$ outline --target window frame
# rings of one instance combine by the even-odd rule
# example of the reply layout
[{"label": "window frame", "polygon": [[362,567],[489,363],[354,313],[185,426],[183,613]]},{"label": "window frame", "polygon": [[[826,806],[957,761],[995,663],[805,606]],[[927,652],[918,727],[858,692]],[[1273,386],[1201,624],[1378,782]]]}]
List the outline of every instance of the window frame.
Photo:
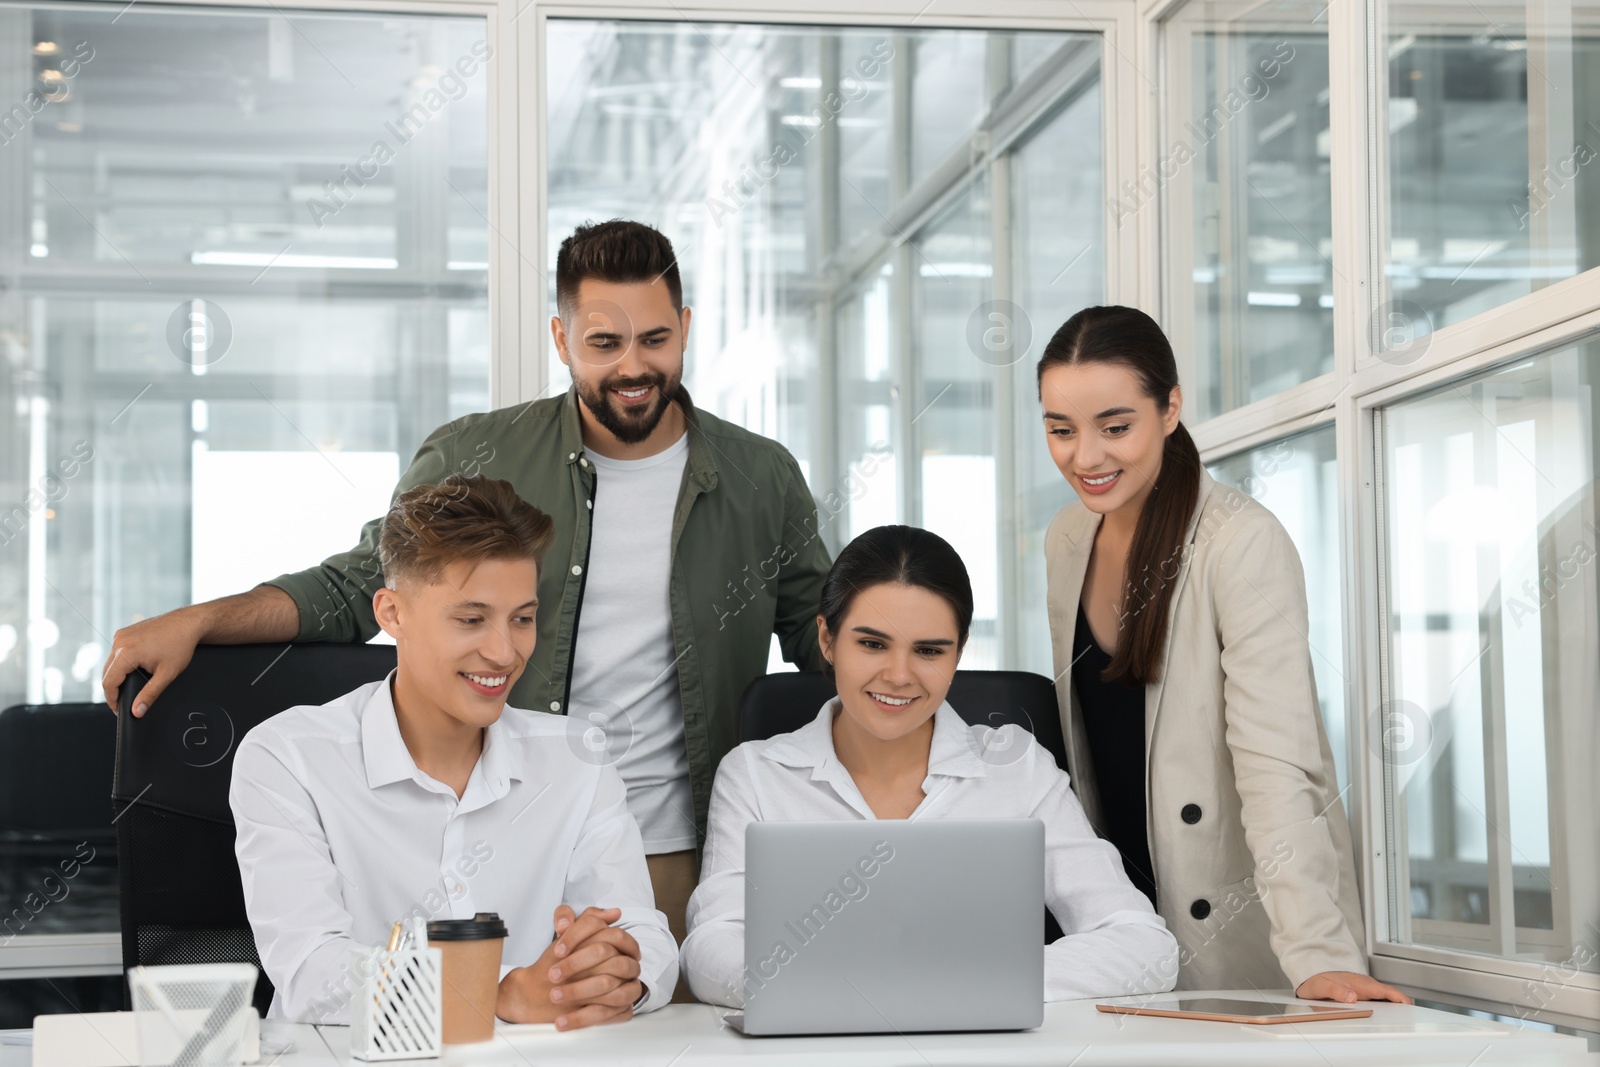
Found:
[{"label": "window frame", "polygon": [[1393,835],[1385,819],[1385,787],[1382,762],[1368,737],[1369,718],[1382,704],[1390,635],[1385,584],[1383,410],[1443,385],[1600,337],[1600,306],[1585,313],[1485,347],[1445,364],[1422,369],[1409,378],[1372,388],[1352,397],[1356,452],[1361,461],[1359,490],[1349,502],[1356,505],[1355,527],[1360,540],[1362,609],[1353,621],[1362,702],[1350,724],[1353,742],[1359,733],[1362,742],[1351,758],[1360,760],[1363,798],[1369,811],[1364,885],[1369,945],[1375,975],[1388,980],[1423,986],[1441,992],[1514,1007],[1530,1017],[1590,1026],[1600,1015],[1600,973],[1567,974],[1558,964],[1517,960],[1442,947],[1399,942],[1389,923],[1388,898]]}]

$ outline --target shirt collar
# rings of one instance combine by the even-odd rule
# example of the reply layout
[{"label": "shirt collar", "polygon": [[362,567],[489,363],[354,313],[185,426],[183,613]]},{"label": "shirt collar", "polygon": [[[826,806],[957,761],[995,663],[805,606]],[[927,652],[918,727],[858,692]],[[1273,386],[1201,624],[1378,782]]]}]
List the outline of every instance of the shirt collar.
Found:
[{"label": "shirt collar", "polygon": [[[506,794],[511,780],[523,781],[523,775],[512,758],[502,709],[501,717],[485,729],[484,746],[475,772],[488,787],[492,798],[498,799]],[[467,798],[463,795],[462,802],[466,803]]]},{"label": "shirt collar", "polygon": [[[699,414],[686,387],[679,385],[676,398],[684,413],[689,444],[689,452],[686,462],[686,474],[706,492],[717,485],[719,472],[715,459],[715,447],[706,437]],[[564,463],[571,466],[585,455],[585,447],[582,440],[582,425],[578,407],[581,402],[574,384],[564,399],[561,414],[561,449]]]},{"label": "shirt collar", "polygon": [[[397,669],[380,682],[365,704],[361,718],[362,753],[368,786],[373,789],[399,781],[416,780],[424,773],[417,766],[399,731],[392,695],[392,685]],[[503,715],[485,731],[484,747],[474,771],[497,796],[503,794],[511,779],[522,780],[522,774],[510,763]]]},{"label": "shirt collar", "polygon": [[[838,698],[834,697],[824,704],[815,718],[800,729],[774,738],[764,751],[766,758],[790,767],[812,768],[812,780],[828,778],[835,772],[849,775],[838,760],[833,744],[832,723],[835,713],[841,710]],[[934,731],[930,746],[928,773],[957,778],[984,776],[987,765],[980,755],[979,744],[971,728],[946,700],[935,710]]]}]

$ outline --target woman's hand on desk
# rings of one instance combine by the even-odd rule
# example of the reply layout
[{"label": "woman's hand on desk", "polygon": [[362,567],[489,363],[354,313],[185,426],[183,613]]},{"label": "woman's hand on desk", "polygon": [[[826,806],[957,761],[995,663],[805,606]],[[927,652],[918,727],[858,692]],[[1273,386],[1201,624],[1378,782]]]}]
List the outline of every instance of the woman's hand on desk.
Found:
[{"label": "woman's hand on desk", "polygon": [[1386,1000],[1404,1004],[1413,1004],[1412,998],[1395,988],[1361,973],[1332,971],[1320,973],[1309,978],[1296,989],[1295,996],[1305,999],[1330,1000],[1351,1003],[1363,1000]]},{"label": "woman's hand on desk", "polygon": [[496,1015],[509,1022],[553,1022],[558,1029],[567,1030],[632,1018],[632,1006],[643,997],[639,945],[629,933],[612,925],[620,918],[620,910],[589,908],[580,916],[565,904],[555,911],[554,924],[557,937],[534,964],[510,971],[500,983]]}]

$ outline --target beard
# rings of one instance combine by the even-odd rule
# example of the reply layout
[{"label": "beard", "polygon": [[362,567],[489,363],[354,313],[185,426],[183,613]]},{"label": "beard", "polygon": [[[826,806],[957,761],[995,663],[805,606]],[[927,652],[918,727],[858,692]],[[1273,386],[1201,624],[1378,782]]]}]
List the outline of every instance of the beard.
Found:
[{"label": "beard", "polygon": [[[629,445],[642,442],[653,433],[670,404],[674,402],[681,380],[681,374],[670,377],[659,372],[631,379],[615,377],[594,385],[575,380],[578,397],[597,422],[622,443]],[[637,409],[614,406],[611,391],[618,388],[636,388],[653,385],[656,391],[655,403]]]}]

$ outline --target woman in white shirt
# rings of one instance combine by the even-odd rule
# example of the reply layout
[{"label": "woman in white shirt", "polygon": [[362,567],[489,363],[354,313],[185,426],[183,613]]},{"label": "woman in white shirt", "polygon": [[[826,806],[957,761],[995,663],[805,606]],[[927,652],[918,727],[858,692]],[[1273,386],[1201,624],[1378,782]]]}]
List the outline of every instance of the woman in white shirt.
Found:
[{"label": "woman in white shirt", "polygon": [[792,733],[739,745],[719,765],[712,797],[700,883],[689,901],[682,960],[692,992],[702,1001],[738,1007],[744,1002],[744,848],[746,827],[752,820],[1040,818],[1046,829],[1046,904],[1066,934],[1045,949],[1045,998],[1051,1000],[1166,991],[1176,970],[1177,944],[1144,895],[1130,884],[1115,849],[1096,836],[1053,757],[1018,726],[968,726],[944,700],[968,635],[974,605],[966,569],[952,546],[928,530],[884,525],[859,536],[840,553],[825,582],[818,624],[820,646],[836,680],[839,696],[825,704],[811,723]]}]

